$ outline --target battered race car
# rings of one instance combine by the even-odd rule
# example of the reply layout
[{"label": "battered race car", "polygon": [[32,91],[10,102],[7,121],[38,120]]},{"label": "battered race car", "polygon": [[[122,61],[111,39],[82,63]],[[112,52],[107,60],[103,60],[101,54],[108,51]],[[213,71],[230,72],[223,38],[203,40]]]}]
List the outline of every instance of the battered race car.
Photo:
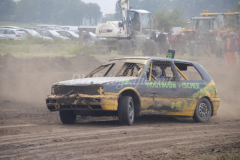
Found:
[{"label": "battered race car", "polygon": [[120,124],[127,125],[133,125],[135,117],[143,115],[150,115],[155,114],[159,115],[191,117],[197,122],[207,122],[211,116],[216,115],[220,105],[220,101],[216,87],[214,82],[207,72],[198,63],[173,59],[163,58],[136,57],[124,58],[114,59],[96,69],[83,79],[75,79],[56,83],[52,86],[51,95],[47,96],[46,100],[47,108],[51,111],[60,111],[60,118],[63,124],[69,124],[74,123],[76,119],[76,115],[89,116],[118,116]]}]

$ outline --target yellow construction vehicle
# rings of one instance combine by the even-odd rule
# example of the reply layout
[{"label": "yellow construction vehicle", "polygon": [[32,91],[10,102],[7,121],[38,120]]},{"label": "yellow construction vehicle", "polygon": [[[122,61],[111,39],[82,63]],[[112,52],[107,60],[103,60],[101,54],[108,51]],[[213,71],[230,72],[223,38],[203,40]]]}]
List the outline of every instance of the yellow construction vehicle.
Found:
[{"label": "yellow construction vehicle", "polygon": [[228,11],[227,13],[209,13],[208,10],[204,11],[203,9],[203,13],[200,14],[201,17],[213,17],[217,20],[213,23],[216,23],[217,28],[214,29],[222,30],[224,31],[228,29],[232,31],[236,32],[240,31],[240,12],[232,12]]}]

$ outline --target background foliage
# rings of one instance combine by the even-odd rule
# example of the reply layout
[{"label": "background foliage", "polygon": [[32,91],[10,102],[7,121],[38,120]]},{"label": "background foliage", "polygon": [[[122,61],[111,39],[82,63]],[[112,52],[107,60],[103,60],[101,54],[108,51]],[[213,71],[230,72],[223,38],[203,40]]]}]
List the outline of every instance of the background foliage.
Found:
[{"label": "background foliage", "polygon": [[[115,14],[108,14],[103,17],[99,5],[95,3],[85,3],[80,0],[22,0],[18,2],[14,2],[13,0],[0,0],[0,21],[8,22],[29,23],[43,23],[65,25],[82,25],[85,20],[89,20],[91,25],[97,25],[98,22],[103,22],[117,20],[121,20],[121,17],[117,9]],[[167,30],[174,26],[184,27],[186,22],[192,17],[197,16],[204,10],[209,10],[209,12],[227,12],[227,10],[234,11],[240,11],[240,7],[239,0],[131,0],[129,4],[133,6],[133,9],[142,9],[150,11],[154,14],[154,25],[155,29],[163,29]]]},{"label": "background foliage", "polygon": [[90,24],[96,25],[98,21],[102,18],[102,13],[98,4],[94,3],[85,3],[80,0],[22,0],[18,2],[14,2],[13,0],[0,0],[0,21],[28,23],[50,23],[64,25],[82,25],[82,23],[84,18],[90,21]]}]

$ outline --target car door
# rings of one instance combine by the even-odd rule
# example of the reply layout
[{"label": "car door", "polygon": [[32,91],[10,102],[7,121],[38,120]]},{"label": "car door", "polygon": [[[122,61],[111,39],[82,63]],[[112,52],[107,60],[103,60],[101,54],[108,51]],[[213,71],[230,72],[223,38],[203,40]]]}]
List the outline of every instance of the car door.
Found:
[{"label": "car door", "polygon": [[48,31],[44,30],[40,32],[42,33],[41,34],[44,36],[54,38],[52,36]]},{"label": "car door", "polygon": [[6,39],[5,34],[5,29],[0,29],[0,39]]},{"label": "car door", "polygon": [[12,40],[16,39],[16,35],[14,31],[12,30],[6,30],[5,33],[6,38],[10,40]]},{"label": "car door", "polygon": [[179,80],[177,83],[177,87],[178,89],[176,93],[178,98],[179,104],[175,104],[175,108],[176,107],[180,110],[182,112],[177,114],[187,116],[192,116],[195,106],[198,100],[193,97],[197,94],[198,94],[201,89],[206,87],[208,83],[205,83],[201,74],[191,62],[184,62],[176,61],[175,64],[176,69],[177,67]]},{"label": "car door", "polygon": [[[172,103],[177,103],[176,96],[177,84],[176,80],[178,79],[176,76],[176,72],[172,62],[167,60],[154,60],[150,62],[149,61],[150,65],[146,70],[146,78],[145,85],[142,86],[141,90],[143,91],[142,96],[142,107],[141,109],[143,110],[144,114],[162,114],[162,115],[166,114],[171,111],[175,111],[175,108],[170,108],[172,107]],[[153,69],[156,65],[157,66],[161,68],[162,70],[161,78],[157,79],[153,79],[156,78],[153,74]]]},{"label": "car door", "polygon": [[[177,77],[175,68],[172,62],[173,61],[163,60],[152,61],[152,69],[156,66],[161,68],[161,73],[160,78],[156,79],[156,77],[151,79],[152,84],[149,86],[152,88],[152,92],[154,99],[154,105],[152,108],[153,112],[157,112],[156,113],[165,115],[169,113],[170,112],[178,112],[178,109],[172,104],[177,104],[178,106],[177,93],[177,89],[178,91],[177,84]],[[151,76],[154,76],[154,72],[152,71]]]}]

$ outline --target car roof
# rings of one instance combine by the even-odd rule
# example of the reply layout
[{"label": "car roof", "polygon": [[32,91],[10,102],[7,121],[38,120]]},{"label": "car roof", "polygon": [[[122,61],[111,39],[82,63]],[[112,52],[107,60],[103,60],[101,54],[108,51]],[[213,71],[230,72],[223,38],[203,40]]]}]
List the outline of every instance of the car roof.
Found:
[{"label": "car roof", "polygon": [[133,59],[149,60],[164,60],[177,62],[186,63],[192,63],[190,61],[177,59],[173,59],[161,57],[147,57],[141,56],[143,57],[129,57],[115,58],[108,61],[118,60]]},{"label": "car roof", "polygon": [[140,13],[152,13],[150,12],[145,10],[141,10],[131,9],[128,11],[132,11]]},{"label": "car roof", "polygon": [[10,28],[0,28],[2,30],[10,30],[17,31],[23,29],[21,28],[12,29]]},{"label": "car roof", "polygon": [[11,29],[19,29],[21,27],[13,26],[0,26],[0,28]]}]

